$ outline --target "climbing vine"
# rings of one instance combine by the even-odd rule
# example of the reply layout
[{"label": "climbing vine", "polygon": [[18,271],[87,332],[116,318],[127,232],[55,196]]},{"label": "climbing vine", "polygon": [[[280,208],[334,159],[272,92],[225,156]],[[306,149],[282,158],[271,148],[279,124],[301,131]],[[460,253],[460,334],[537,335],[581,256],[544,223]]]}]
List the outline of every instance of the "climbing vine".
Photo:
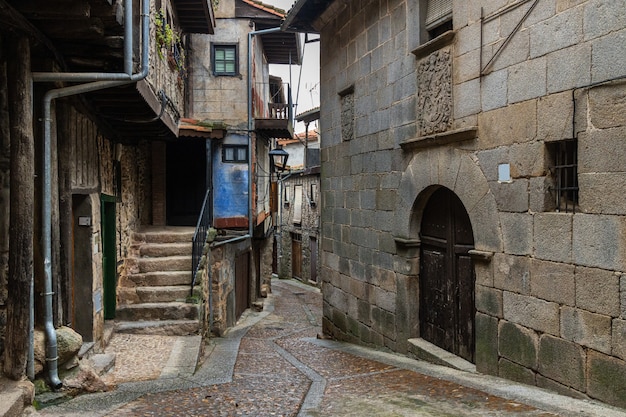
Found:
[{"label": "climbing vine", "polygon": [[156,31],[155,36],[158,54],[161,60],[167,59],[169,65],[172,70],[177,70],[182,78],[186,78],[185,55],[185,51],[180,36],[175,32],[167,21],[164,10],[158,10],[155,15],[155,23]]}]

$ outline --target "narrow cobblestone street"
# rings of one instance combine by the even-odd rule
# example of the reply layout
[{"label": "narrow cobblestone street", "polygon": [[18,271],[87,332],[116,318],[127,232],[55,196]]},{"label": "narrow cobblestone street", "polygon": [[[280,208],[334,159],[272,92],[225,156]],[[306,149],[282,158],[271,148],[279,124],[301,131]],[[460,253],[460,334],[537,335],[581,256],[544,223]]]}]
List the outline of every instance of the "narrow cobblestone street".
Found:
[{"label": "narrow cobblestone street", "polygon": [[[242,321],[257,321],[250,326],[232,329],[230,343],[210,345],[204,362],[193,376],[183,382],[161,378],[155,388],[139,389],[140,385],[119,385],[118,394],[123,398],[111,401],[105,399],[113,393],[82,396],[68,403],[42,410],[41,415],[85,416],[90,415],[123,417],[128,416],[322,416],[557,416],[625,416],[621,411],[594,403],[566,398],[528,387],[520,386],[477,374],[469,374],[355,346],[316,338],[321,331],[322,299],[319,291],[292,281],[273,280],[273,293],[267,298],[264,313],[247,312]],[[493,395],[496,391],[511,395]],[[461,385],[454,378],[468,382]],[[484,390],[470,387],[483,386]]]}]

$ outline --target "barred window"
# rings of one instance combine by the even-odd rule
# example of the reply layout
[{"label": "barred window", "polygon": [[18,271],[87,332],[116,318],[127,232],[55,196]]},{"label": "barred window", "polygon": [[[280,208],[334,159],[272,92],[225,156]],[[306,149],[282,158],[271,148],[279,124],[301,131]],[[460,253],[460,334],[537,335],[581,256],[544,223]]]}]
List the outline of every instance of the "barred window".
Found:
[{"label": "barred window", "polygon": [[573,139],[553,143],[548,145],[548,150],[552,160],[551,172],[553,176],[554,184],[556,211],[561,212],[575,212],[578,204],[579,191],[577,173],[577,141]]}]

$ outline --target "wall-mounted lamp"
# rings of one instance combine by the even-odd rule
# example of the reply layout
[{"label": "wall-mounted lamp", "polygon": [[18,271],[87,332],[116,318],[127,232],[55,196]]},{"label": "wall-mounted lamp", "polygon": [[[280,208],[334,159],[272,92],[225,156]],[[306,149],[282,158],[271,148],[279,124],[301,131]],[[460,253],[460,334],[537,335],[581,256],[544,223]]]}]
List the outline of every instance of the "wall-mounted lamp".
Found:
[{"label": "wall-mounted lamp", "polygon": [[271,150],[269,153],[272,165],[272,171],[279,173],[284,172],[287,166],[287,162],[289,155],[282,147],[281,145],[277,145],[275,149]]}]

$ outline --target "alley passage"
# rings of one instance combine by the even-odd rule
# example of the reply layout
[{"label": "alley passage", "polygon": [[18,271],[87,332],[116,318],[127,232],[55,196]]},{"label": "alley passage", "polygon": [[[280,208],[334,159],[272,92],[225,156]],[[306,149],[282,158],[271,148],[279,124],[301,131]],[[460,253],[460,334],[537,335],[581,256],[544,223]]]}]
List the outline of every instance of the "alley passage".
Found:
[{"label": "alley passage", "polygon": [[[321,332],[322,300],[320,292],[290,281],[274,280],[272,284],[273,293],[266,302],[266,310],[273,311],[250,328],[241,339],[231,381],[190,389],[163,392],[145,395],[115,410],[110,416],[360,416],[557,416],[521,403],[489,395],[480,391],[373,360],[367,359],[324,346],[326,341],[315,338]],[[207,361],[220,360],[214,355],[210,355]]]}]

